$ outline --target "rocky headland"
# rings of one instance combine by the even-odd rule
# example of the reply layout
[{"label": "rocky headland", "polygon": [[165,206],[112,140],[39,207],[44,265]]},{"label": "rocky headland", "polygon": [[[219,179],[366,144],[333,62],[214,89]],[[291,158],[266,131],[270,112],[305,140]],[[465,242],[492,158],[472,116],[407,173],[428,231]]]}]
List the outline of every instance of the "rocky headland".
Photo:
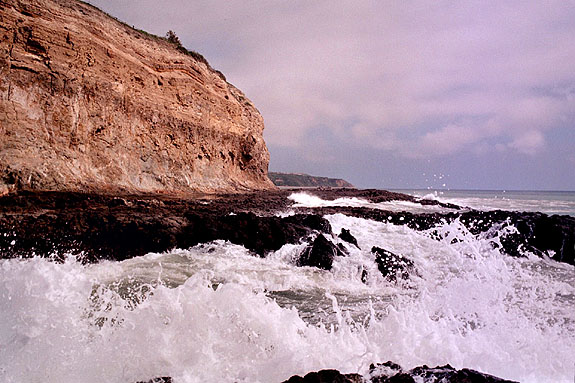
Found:
[{"label": "rocky headland", "polygon": [[[359,207],[300,207],[287,197],[296,190],[274,188],[267,171],[269,156],[263,138],[263,120],[255,106],[200,55],[186,50],[176,41],[154,36],[130,27],[87,4],[73,0],[0,0],[0,259],[11,258],[47,257],[59,262],[71,255],[86,263],[129,258],[221,240],[244,246],[255,256],[263,257],[287,244],[307,243],[295,265],[331,270],[334,258],[348,256],[350,247],[359,246],[350,228],[335,233],[325,215],[338,213],[427,231],[440,240],[440,234],[433,231],[436,226],[458,220],[473,235],[487,238],[504,225],[515,227],[493,243],[510,256],[523,256],[526,252],[575,265],[575,217],[503,211],[480,211],[380,190],[357,190],[344,181],[298,175],[286,178],[274,177],[277,185],[339,187],[311,189],[307,192],[328,201],[349,196],[374,202],[401,201],[444,208],[437,212],[418,213]],[[504,381],[472,370],[422,366],[408,371],[391,362],[371,366],[369,378],[327,370],[290,378],[289,382],[413,382],[423,380],[449,382],[500,382]],[[381,247],[370,246],[378,267],[376,271],[392,283],[418,272],[412,260]],[[151,381],[173,381],[168,376]],[[361,276],[364,284],[370,276],[366,274]]]},{"label": "rocky headland", "polygon": [[241,91],[226,81],[223,74],[213,69],[201,55],[188,51],[175,42],[133,29],[92,6],[76,0],[2,0],[0,4],[0,193],[23,190],[142,193],[232,192],[274,188],[267,176],[269,157],[262,134],[264,128],[262,116]]},{"label": "rocky headland", "polygon": [[276,186],[281,187],[324,187],[347,188],[355,188],[352,184],[345,180],[341,179],[325,177],[313,176],[306,174],[287,173],[269,172],[269,178]]}]

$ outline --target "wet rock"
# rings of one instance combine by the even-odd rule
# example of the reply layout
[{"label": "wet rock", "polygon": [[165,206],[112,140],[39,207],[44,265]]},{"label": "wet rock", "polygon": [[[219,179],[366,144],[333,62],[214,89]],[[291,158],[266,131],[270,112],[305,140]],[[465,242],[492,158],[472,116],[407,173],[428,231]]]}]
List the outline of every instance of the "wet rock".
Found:
[{"label": "wet rock", "polygon": [[411,271],[414,270],[414,265],[412,261],[402,256],[397,255],[387,250],[374,246],[370,251],[376,255],[375,260],[382,275],[391,281],[396,281],[397,277],[404,279],[408,279]]},{"label": "wet rock", "polygon": [[[399,225],[405,225],[414,230],[432,230],[437,226],[448,224],[458,220],[474,235],[486,238],[492,238],[499,236],[502,252],[512,256],[525,256],[525,250],[539,256],[549,255],[553,260],[575,265],[575,217],[563,215],[549,215],[537,212],[485,211],[472,210],[443,213],[426,213],[418,214],[407,212],[393,212],[363,207],[325,207],[305,209],[308,213],[323,215],[340,213],[345,215]],[[508,232],[503,234],[499,229],[506,226],[513,226],[518,232]],[[496,240],[492,244],[497,245]],[[436,239],[442,238],[437,235]]]},{"label": "wet rock", "polygon": [[457,370],[448,365],[431,368],[425,365],[413,369],[405,372],[400,366],[390,361],[387,362],[371,365],[368,376],[364,377],[358,374],[343,374],[336,370],[323,370],[306,374],[303,378],[297,375],[293,376],[283,383],[384,383],[414,383],[418,382],[439,383],[517,383],[473,370],[467,369]]},{"label": "wet rock", "polygon": [[342,227],[340,234],[337,236],[340,238],[344,241],[354,245],[359,249],[358,242],[357,244],[357,239],[351,234],[350,230],[343,228]]},{"label": "wet rock", "polygon": [[147,381],[141,381],[135,383],[173,383],[173,379],[170,377],[157,377]]},{"label": "wet rock", "polygon": [[[68,250],[82,255],[87,262],[108,259],[120,260],[153,252],[161,252],[177,247],[184,248],[215,239],[225,239],[245,246],[261,257],[287,243],[298,243],[314,231],[331,234],[331,228],[323,216],[337,213],[399,225],[405,225],[415,230],[428,230],[433,237],[434,226],[448,224],[458,219],[475,236],[493,239],[494,246],[501,244],[501,252],[515,256],[523,256],[526,250],[540,256],[549,255],[555,261],[575,264],[575,217],[529,213],[498,211],[481,212],[472,210],[459,212],[414,214],[407,212],[390,212],[376,209],[349,207],[297,208],[295,218],[274,216],[277,212],[290,209],[293,202],[286,197],[295,190],[276,190],[256,193],[188,196],[184,198],[154,195],[114,195],[60,192],[21,192],[0,197],[0,257],[30,256],[35,253],[44,256],[56,253],[57,257]],[[323,198],[353,196],[378,200],[400,199],[407,200],[412,197],[383,191],[364,191],[353,189],[330,189],[309,191]],[[501,227],[510,225],[517,228],[502,234]],[[238,228],[247,229],[247,234],[238,233]]]},{"label": "wet rock", "polygon": [[304,214],[283,217],[261,217],[249,212],[223,216],[201,215],[194,212],[186,216],[188,222],[177,236],[178,247],[187,248],[202,243],[208,242],[218,239],[227,240],[235,244],[241,245],[263,257],[268,252],[277,250],[287,243],[298,243],[303,238],[315,231],[327,233],[331,233],[331,227],[328,221],[322,217]]},{"label": "wet rock", "polygon": [[372,383],[414,383],[422,381],[427,382],[456,383],[514,383],[514,382],[479,372],[474,370],[466,369],[457,370],[448,365],[431,368],[425,365],[413,369],[409,371],[405,371],[397,364],[389,361],[385,363],[370,366],[370,378]]},{"label": "wet rock", "polygon": [[504,252],[513,256],[523,256],[526,250],[540,256],[548,254],[556,261],[575,264],[575,217],[554,215],[550,216],[536,212],[518,212],[496,211],[483,212],[479,211],[470,211],[462,214],[460,220],[472,233],[484,235],[488,237],[499,234],[493,230],[504,226],[513,226],[517,231],[512,230],[500,236],[501,247]]},{"label": "wet rock", "polygon": [[337,256],[344,256],[345,254],[322,234],[317,236],[312,245],[306,247],[301,254],[297,264],[300,266],[311,266],[320,268],[326,270],[331,270],[334,257]]},{"label": "wet rock", "polygon": [[364,381],[363,377],[358,374],[342,374],[336,370],[322,370],[317,372],[311,372],[307,374],[303,377],[295,375],[283,383],[363,383]]},{"label": "wet rock", "polygon": [[176,248],[188,248],[197,244],[220,239],[242,245],[262,257],[288,243],[299,243],[314,232],[331,233],[331,225],[322,216],[302,213],[282,218],[271,214],[286,208],[288,191],[273,191],[241,195],[225,195],[191,198],[179,198],[143,195],[133,195],[111,196],[98,194],[51,192],[25,192],[0,197],[0,257],[27,257],[35,255],[49,256],[59,260],[67,253],[78,254],[83,262],[95,262],[101,259],[122,260],[152,252],[161,252]]}]

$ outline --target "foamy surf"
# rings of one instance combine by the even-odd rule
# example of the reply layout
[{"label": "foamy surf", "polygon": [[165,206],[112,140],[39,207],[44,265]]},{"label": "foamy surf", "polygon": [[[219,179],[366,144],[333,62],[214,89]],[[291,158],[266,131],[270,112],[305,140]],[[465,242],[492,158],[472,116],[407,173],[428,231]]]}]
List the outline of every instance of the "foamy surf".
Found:
[{"label": "foamy surf", "polygon": [[472,191],[443,190],[434,192],[424,191],[404,191],[422,200],[434,200],[440,202],[453,204],[478,210],[488,211],[497,210],[532,212],[540,212],[548,214],[575,215],[575,192],[559,192],[499,191]]},{"label": "foamy surf", "polygon": [[447,208],[437,205],[424,205],[414,202],[409,201],[397,200],[375,203],[362,198],[352,197],[343,197],[332,200],[325,200],[317,196],[303,192],[293,193],[287,198],[295,202],[293,208],[307,208],[330,207],[357,207],[375,209],[396,212],[426,213],[437,212],[445,212],[454,211],[454,209]]},{"label": "foamy surf", "polygon": [[[0,380],[7,382],[134,382],[156,376],[172,376],[175,382],[280,382],[293,375],[326,368],[367,374],[369,363],[392,360],[408,368],[423,364],[436,365],[449,363],[457,368],[471,368],[501,377],[526,382],[572,382],[575,350],[575,268],[536,258],[519,259],[500,254],[492,245],[499,238],[477,238],[456,222],[439,228],[440,241],[408,228],[335,214],[327,217],[335,233],[346,227],[357,239],[359,248],[347,244],[349,257],[336,257],[332,271],[295,266],[294,258],[305,244],[286,246],[264,259],[251,255],[245,248],[222,241],[122,261],[83,266],[73,260],[61,265],[44,259],[0,260]],[[380,246],[412,259],[417,271],[406,283],[391,283],[378,273],[370,246]],[[363,283],[361,269],[368,270],[369,279]]]}]

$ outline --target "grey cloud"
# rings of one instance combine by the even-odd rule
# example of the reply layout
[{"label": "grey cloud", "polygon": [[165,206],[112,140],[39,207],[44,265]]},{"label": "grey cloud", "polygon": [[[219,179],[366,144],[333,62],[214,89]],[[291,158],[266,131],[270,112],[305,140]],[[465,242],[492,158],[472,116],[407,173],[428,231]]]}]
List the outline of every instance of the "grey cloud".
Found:
[{"label": "grey cloud", "polygon": [[[266,125],[265,137],[270,147],[301,155],[306,151],[303,141],[318,129],[342,143],[410,161],[471,155],[478,159],[507,152],[516,161],[525,161],[525,155],[550,162],[550,135],[575,124],[575,72],[571,69],[575,58],[575,3],[568,1],[517,2],[387,1],[242,1],[209,1],[91,0],[96,5],[129,23],[161,35],[170,28],[176,31],[186,46],[204,54],[214,67],[223,71],[229,80],[246,92],[263,114]],[[315,162],[327,169],[325,162],[310,157],[308,164]],[[277,168],[290,165],[278,162]]]}]

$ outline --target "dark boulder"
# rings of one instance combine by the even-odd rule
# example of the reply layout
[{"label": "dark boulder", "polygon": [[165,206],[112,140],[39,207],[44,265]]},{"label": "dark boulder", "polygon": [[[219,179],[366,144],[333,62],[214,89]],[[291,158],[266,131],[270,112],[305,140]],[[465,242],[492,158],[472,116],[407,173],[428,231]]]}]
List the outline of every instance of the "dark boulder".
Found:
[{"label": "dark boulder", "polygon": [[376,255],[375,260],[382,275],[391,281],[396,281],[397,277],[404,279],[408,279],[411,271],[414,271],[414,265],[412,261],[402,256],[397,255],[387,250],[374,246],[370,251]]},{"label": "dark boulder", "polygon": [[346,242],[354,245],[359,249],[360,249],[358,245],[357,240],[351,233],[350,230],[343,228],[342,227],[340,234],[337,236],[341,239]]},{"label": "dark boulder", "polygon": [[298,266],[311,266],[327,270],[331,270],[334,257],[337,256],[344,256],[345,254],[322,234],[319,234],[312,244],[306,247],[300,255],[300,257],[297,263]]}]

